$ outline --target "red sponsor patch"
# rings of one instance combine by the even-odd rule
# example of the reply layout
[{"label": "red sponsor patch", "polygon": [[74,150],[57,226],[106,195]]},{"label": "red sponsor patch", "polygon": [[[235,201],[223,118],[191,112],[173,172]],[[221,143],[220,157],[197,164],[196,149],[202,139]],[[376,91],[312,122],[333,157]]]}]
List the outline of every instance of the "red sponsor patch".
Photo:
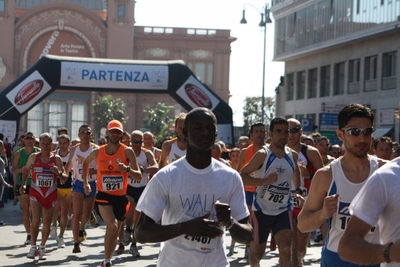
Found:
[{"label": "red sponsor patch", "polygon": [[17,105],[23,105],[27,103],[38,95],[42,89],[44,84],[43,80],[34,80],[32,81],[31,81],[27,84],[19,91],[15,97],[14,102]]},{"label": "red sponsor patch", "polygon": [[212,102],[208,96],[199,88],[195,85],[189,83],[185,85],[185,91],[188,96],[197,106],[201,107],[205,107],[211,109],[212,107]]}]

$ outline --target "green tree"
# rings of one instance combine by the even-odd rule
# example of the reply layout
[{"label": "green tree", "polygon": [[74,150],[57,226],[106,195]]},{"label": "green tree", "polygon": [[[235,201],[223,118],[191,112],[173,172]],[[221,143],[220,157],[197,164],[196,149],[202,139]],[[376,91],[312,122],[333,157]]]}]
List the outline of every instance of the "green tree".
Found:
[{"label": "green tree", "polygon": [[144,128],[146,128],[153,133],[157,141],[159,141],[169,134],[169,126],[174,123],[174,117],[171,116],[170,113],[173,108],[162,103],[158,103],[153,107],[149,106],[145,106],[143,111],[145,115],[143,122]]},{"label": "green tree", "polygon": [[[261,121],[261,99],[260,95],[255,97],[246,97],[244,101],[243,113],[244,123],[244,132],[247,133],[251,125],[257,122]],[[267,126],[275,116],[275,102],[273,97],[265,97],[264,106],[264,122]]]},{"label": "green tree", "polygon": [[115,99],[110,95],[102,97],[100,95],[93,105],[93,111],[92,115],[94,119],[94,127],[95,133],[94,131],[95,136],[100,136],[100,132],[101,128],[106,128],[109,121],[116,119],[125,124],[128,118],[126,112],[126,106],[125,102],[120,99],[121,98]]}]

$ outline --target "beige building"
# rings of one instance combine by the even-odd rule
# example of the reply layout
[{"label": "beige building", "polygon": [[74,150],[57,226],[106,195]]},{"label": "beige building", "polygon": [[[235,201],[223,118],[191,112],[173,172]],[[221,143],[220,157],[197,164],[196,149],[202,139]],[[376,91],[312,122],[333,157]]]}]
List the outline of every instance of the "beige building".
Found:
[{"label": "beige building", "polygon": [[[47,0],[0,0],[0,91],[6,87],[33,65],[43,55],[49,54],[63,56],[120,59],[149,60],[183,60],[193,72],[225,102],[229,101],[229,84],[230,44],[237,39],[230,36],[230,30],[156,27],[135,26],[134,12],[135,8],[135,0],[96,1],[84,0],[55,1]],[[175,107],[175,112],[181,111],[176,101],[167,94],[115,93],[110,88],[110,92],[56,90],[43,101],[37,105],[21,118],[19,126],[19,134],[28,130],[37,134],[48,131],[56,135],[57,127],[64,126],[70,130],[71,137],[75,138],[80,125],[86,123],[92,124],[91,105],[100,96],[110,94],[115,98],[120,98],[126,103],[129,119],[125,126],[128,131],[142,128],[143,110],[144,106],[154,106],[158,101]]]},{"label": "beige building", "polygon": [[374,137],[386,135],[400,141],[399,121],[395,120],[393,114],[400,104],[400,1],[392,0],[300,0],[273,0],[271,10],[275,19],[275,42],[274,61],[285,61],[285,79],[276,96],[276,109],[277,115],[300,118],[312,118],[311,129],[314,124],[315,130],[334,138],[334,126],[333,119],[343,106],[352,103],[360,103],[369,106],[376,115]]}]

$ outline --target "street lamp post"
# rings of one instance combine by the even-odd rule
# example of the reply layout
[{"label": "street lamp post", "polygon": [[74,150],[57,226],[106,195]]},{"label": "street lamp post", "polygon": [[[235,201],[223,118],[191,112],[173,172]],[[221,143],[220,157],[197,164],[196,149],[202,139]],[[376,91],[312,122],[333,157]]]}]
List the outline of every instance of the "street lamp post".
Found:
[{"label": "street lamp post", "polygon": [[[260,12],[256,7],[248,3],[247,3],[243,6],[249,5],[256,9],[260,14],[261,16],[261,20],[259,24],[260,27],[263,27],[264,34],[263,43],[263,64],[262,83],[262,87],[261,108],[261,122],[264,123],[265,111],[264,112],[265,100],[265,68],[266,48],[266,29],[267,24],[272,22],[270,18],[270,9],[268,8],[268,4],[265,4],[264,11],[265,12]],[[243,7],[243,13],[242,18],[240,22],[242,24],[247,24],[247,22],[245,18],[245,10]]]}]

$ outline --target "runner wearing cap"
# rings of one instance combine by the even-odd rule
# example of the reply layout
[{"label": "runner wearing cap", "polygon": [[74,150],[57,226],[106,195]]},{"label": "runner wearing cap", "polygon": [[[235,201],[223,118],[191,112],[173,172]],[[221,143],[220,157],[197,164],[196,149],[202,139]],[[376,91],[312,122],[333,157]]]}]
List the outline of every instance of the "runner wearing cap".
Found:
[{"label": "runner wearing cap", "polygon": [[128,175],[137,180],[141,180],[142,178],[133,150],[120,142],[123,132],[122,124],[117,120],[113,120],[108,123],[106,132],[109,141],[107,144],[93,150],[83,162],[83,179],[85,191],[87,195],[91,194],[92,189],[88,182],[89,180],[89,167],[91,162],[96,160],[97,164],[97,191],[95,203],[96,211],[99,213],[106,225],[106,231],[104,239],[104,248],[105,258],[100,267],[107,267],[112,266],[111,259],[116,245],[118,232],[123,225],[126,213],[130,206],[126,194],[128,183]]}]

